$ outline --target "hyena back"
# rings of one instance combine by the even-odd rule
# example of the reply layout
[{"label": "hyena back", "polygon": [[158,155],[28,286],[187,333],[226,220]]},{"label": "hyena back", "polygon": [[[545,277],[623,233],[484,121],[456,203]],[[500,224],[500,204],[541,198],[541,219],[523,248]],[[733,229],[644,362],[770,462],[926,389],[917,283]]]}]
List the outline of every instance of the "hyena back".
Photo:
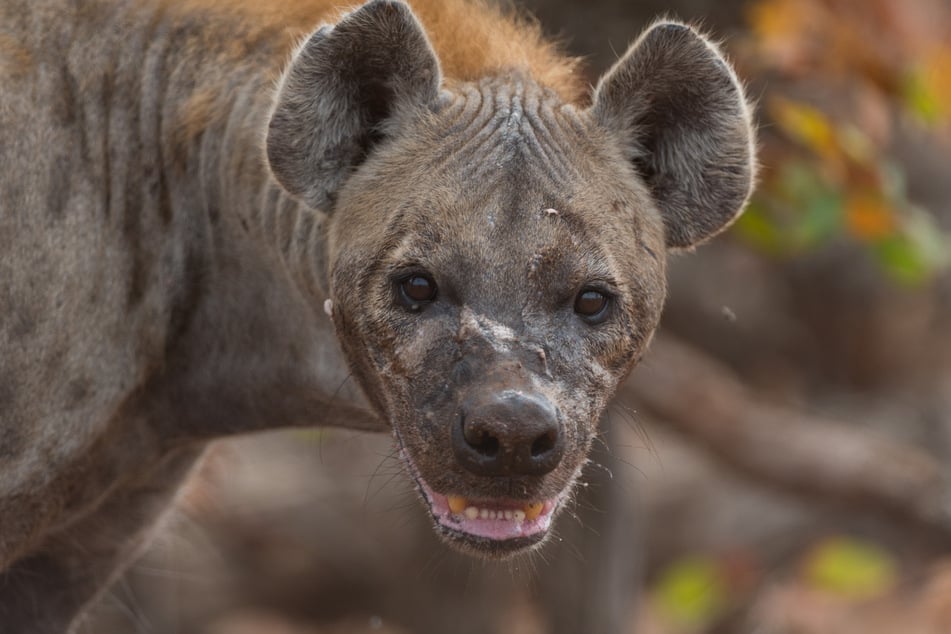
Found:
[{"label": "hyena back", "polygon": [[706,240],[736,217],[748,196],[753,176],[753,138],[746,101],[730,67],[712,44],[687,26],[666,22],[651,26],[587,96],[575,60],[562,56],[530,26],[479,2],[375,0],[337,17],[325,1],[277,3],[199,0],[7,0],[0,9],[0,445],[0,623],[6,631],[60,632],[135,552],[210,438],[270,428],[312,424],[392,431],[438,532],[453,545],[490,557],[517,552],[541,543],[583,464],[607,400],[645,350],[662,311],[666,252]]}]

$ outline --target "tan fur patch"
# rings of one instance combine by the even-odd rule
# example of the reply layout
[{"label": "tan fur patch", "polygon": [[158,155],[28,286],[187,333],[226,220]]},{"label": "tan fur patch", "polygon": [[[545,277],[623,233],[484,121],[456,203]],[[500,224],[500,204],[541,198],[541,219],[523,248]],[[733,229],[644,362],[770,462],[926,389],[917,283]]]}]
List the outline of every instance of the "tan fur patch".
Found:
[{"label": "tan fur patch", "polygon": [[34,58],[32,52],[15,39],[7,35],[0,34],[0,75],[5,75],[15,77],[19,77],[28,74],[33,66]]},{"label": "tan fur patch", "polygon": [[[544,39],[539,25],[528,17],[509,14],[486,0],[409,0],[410,5],[423,24],[436,52],[446,77],[466,81],[512,69],[524,70],[540,84],[553,90],[567,101],[578,102],[584,99],[587,92],[579,59],[565,56],[555,44]],[[299,40],[321,23],[335,22],[341,14],[339,0],[163,0],[170,10],[186,12],[210,11],[229,16],[239,16],[246,29],[246,36],[257,41],[283,34],[280,51],[287,56]]]},{"label": "tan fur patch", "polygon": [[209,125],[221,113],[221,95],[217,90],[209,89],[195,91],[181,107],[178,112],[172,128],[172,144],[173,152],[176,157],[186,157],[190,144],[195,140],[206,130]]}]

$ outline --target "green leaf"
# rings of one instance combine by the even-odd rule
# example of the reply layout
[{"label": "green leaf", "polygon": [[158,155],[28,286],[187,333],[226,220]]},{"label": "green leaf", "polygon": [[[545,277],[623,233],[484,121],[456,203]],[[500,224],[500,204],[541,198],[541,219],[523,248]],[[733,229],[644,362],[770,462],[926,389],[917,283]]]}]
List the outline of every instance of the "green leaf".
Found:
[{"label": "green leaf", "polygon": [[920,285],[927,282],[938,272],[951,268],[951,236],[942,232],[932,215],[923,209],[910,205],[902,218],[901,230],[897,235],[891,236],[875,245],[875,254],[887,273],[899,283],[911,286]]},{"label": "green leaf", "polygon": [[815,247],[841,231],[844,205],[843,195],[830,185],[811,163],[800,162],[792,162],[783,166],[780,173],[780,187],[782,196],[790,203],[794,214],[791,219],[788,229],[791,233],[789,240],[797,250]]},{"label": "green leaf", "polygon": [[868,542],[846,537],[836,537],[825,540],[816,547],[808,558],[804,572],[807,583],[820,590],[848,598],[861,599],[878,596],[890,589],[897,580],[896,564],[894,558],[882,548]]},{"label": "green leaf", "polygon": [[942,109],[940,101],[930,88],[922,69],[917,69],[906,76],[902,87],[902,91],[905,103],[910,110],[924,122],[930,124],[936,123],[941,117]]},{"label": "green leaf", "polygon": [[795,227],[796,239],[800,246],[810,248],[818,245],[841,232],[843,223],[844,203],[842,196],[833,190],[816,190],[808,192],[808,196],[803,202],[803,213]]},{"label": "green leaf", "polygon": [[897,282],[909,286],[916,286],[925,282],[931,273],[931,269],[914,244],[904,235],[895,235],[885,239],[875,245],[874,251],[879,262],[887,273]]},{"label": "green leaf", "polygon": [[670,620],[679,625],[693,628],[707,625],[723,614],[728,604],[728,593],[714,559],[703,557],[690,557],[679,560],[666,569],[656,584],[654,596],[658,609]]},{"label": "green leaf", "polygon": [[771,255],[776,256],[784,254],[787,250],[785,243],[786,239],[781,233],[776,223],[771,217],[763,201],[755,198],[750,204],[734,225],[736,231],[742,239]]},{"label": "green leaf", "polygon": [[944,269],[951,266],[951,236],[943,232],[938,225],[934,216],[927,211],[919,207],[911,205],[903,224],[903,228],[910,242],[914,244],[919,251],[923,260],[934,270]]}]

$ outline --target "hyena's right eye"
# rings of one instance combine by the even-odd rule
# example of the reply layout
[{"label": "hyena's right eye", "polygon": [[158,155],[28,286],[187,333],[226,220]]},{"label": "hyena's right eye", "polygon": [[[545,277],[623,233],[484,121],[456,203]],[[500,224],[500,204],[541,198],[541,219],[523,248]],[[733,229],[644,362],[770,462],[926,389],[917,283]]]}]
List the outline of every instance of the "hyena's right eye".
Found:
[{"label": "hyena's right eye", "polygon": [[599,290],[592,288],[584,288],[578,294],[575,300],[574,307],[574,311],[588,323],[594,325],[601,323],[607,319],[609,312],[611,299],[609,295]]},{"label": "hyena's right eye", "polygon": [[398,284],[398,293],[401,303],[412,310],[419,310],[423,305],[434,301],[437,295],[437,286],[434,280],[428,274],[418,273],[414,273],[402,279]]}]

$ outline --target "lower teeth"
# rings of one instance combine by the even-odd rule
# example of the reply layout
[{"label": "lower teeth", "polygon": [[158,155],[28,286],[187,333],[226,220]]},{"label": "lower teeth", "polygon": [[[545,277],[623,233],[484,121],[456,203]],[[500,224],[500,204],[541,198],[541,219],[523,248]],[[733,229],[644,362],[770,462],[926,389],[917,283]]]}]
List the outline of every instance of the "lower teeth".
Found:
[{"label": "lower teeth", "polygon": [[528,510],[517,509],[513,510],[499,510],[481,509],[471,506],[464,509],[464,511],[453,513],[456,515],[464,515],[468,520],[483,519],[514,521],[519,524],[527,519],[531,520],[535,519],[541,514],[540,505],[529,505]]}]

